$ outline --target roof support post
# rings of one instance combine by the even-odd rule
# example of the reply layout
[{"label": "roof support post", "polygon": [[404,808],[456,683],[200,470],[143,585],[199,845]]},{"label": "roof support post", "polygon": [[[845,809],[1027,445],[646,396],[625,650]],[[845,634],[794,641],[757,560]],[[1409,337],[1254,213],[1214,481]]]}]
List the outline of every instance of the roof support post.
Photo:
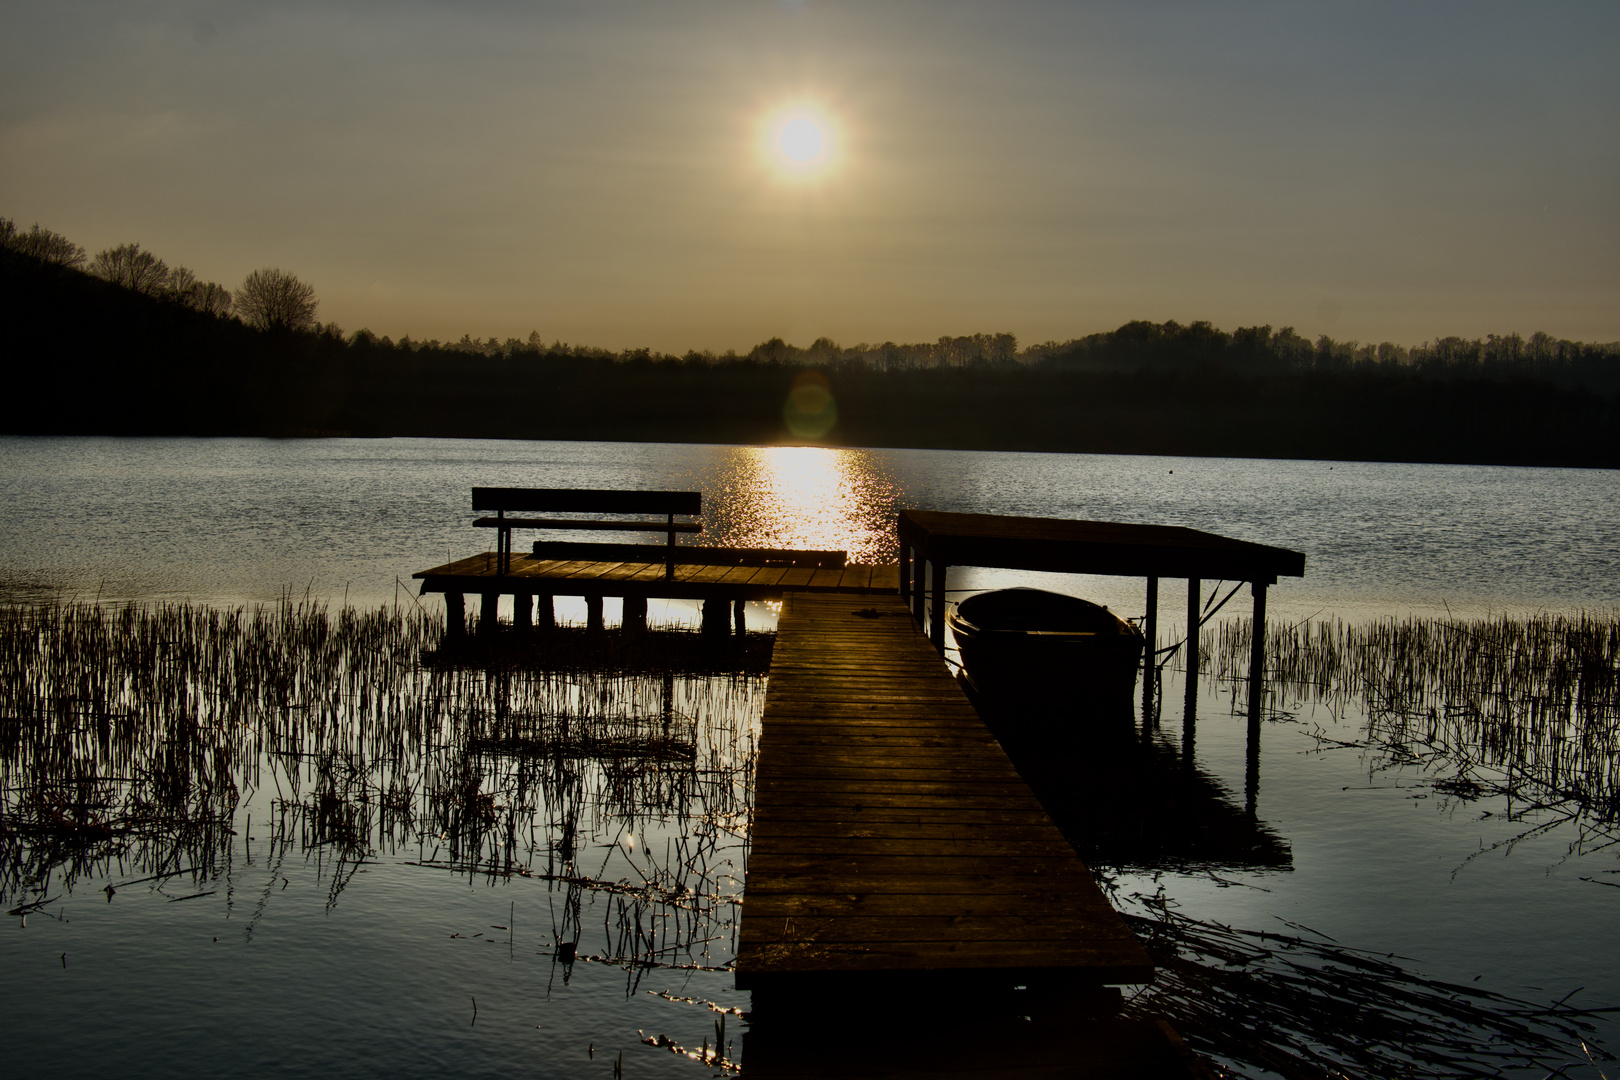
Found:
[{"label": "roof support post", "polygon": [[1191,767],[1196,733],[1196,711],[1198,695],[1199,642],[1201,607],[1201,580],[1192,577],[1188,581],[1187,606],[1187,629],[1184,643],[1185,675],[1185,708],[1182,747],[1184,765]]},{"label": "roof support post", "polygon": [[1266,605],[1267,583],[1263,581],[1252,582],[1253,612],[1248,687],[1246,774],[1246,810],[1251,817],[1255,816],[1259,776],[1259,759],[1261,724],[1261,708],[1264,697],[1264,682],[1266,635]]},{"label": "roof support post", "polygon": [[1148,576],[1146,586],[1146,600],[1144,622],[1144,634],[1145,642],[1142,663],[1143,686],[1142,691],[1142,735],[1145,741],[1149,736],[1153,725],[1153,704],[1155,689],[1153,681],[1157,635],[1158,576]]}]

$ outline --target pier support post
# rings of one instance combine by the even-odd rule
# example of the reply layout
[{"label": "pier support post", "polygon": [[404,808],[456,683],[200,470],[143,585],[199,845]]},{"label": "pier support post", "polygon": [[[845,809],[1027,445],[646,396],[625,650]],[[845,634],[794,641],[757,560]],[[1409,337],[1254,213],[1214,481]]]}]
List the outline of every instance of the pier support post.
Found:
[{"label": "pier support post", "polygon": [[738,598],[734,603],[734,614],[733,623],[735,636],[740,639],[746,635],[746,617],[745,613],[746,601]]},{"label": "pier support post", "polygon": [[945,614],[947,567],[943,562],[932,562],[930,630],[930,638],[936,649],[943,654],[945,647]]},{"label": "pier support post", "polygon": [[447,637],[458,640],[464,637],[466,628],[465,598],[463,593],[457,592],[446,592],[445,596],[446,616],[446,629]]},{"label": "pier support post", "polygon": [[603,596],[598,595],[585,597],[587,612],[586,630],[592,632],[600,632],[604,629],[603,606]]},{"label": "pier support post", "polygon": [[497,626],[498,605],[500,594],[487,592],[481,594],[480,619],[479,629],[481,633],[493,632]]},{"label": "pier support post", "polygon": [[641,633],[646,630],[648,605],[647,598],[643,596],[625,596],[623,600],[621,627],[624,632],[631,633]]},{"label": "pier support post", "polygon": [[1248,705],[1248,717],[1251,725],[1258,725],[1263,697],[1266,638],[1266,606],[1267,584],[1263,582],[1254,582],[1251,586],[1253,598],[1253,609],[1248,681],[1249,686]]},{"label": "pier support post", "polygon": [[1251,634],[1251,650],[1248,681],[1248,698],[1246,770],[1246,810],[1251,817],[1255,816],[1259,777],[1259,759],[1261,728],[1261,708],[1264,698],[1264,684],[1266,633],[1265,622],[1267,583],[1256,581],[1251,584],[1253,599],[1253,614]]},{"label": "pier support post", "polygon": [[1201,607],[1201,580],[1191,577],[1188,581],[1187,614],[1187,628],[1184,650],[1186,672],[1185,687],[1185,707],[1182,749],[1184,764],[1190,767],[1193,760],[1193,750],[1196,734],[1196,710],[1198,695],[1199,642]]},{"label": "pier support post", "polygon": [[1147,578],[1145,612],[1143,629],[1145,642],[1142,663],[1143,686],[1142,691],[1142,734],[1144,739],[1148,738],[1153,726],[1153,705],[1155,689],[1153,682],[1157,633],[1158,579],[1155,575]]},{"label": "pier support post", "polygon": [[548,593],[541,593],[536,595],[536,625],[539,630],[551,630],[556,626],[553,594]]},{"label": "pier support post", "polygon": [[702,601],[702,610],[700,628],[701,639],[706,643],[724,642],[730,634],[730,601],[716,597],[711,597]]},{"label": "pier support post", "polygon": [[514,597],[513,620],[514,629],[525,633],[533,628],[533,620],[534,598],[532,594],[524,593],[515,593]]}]

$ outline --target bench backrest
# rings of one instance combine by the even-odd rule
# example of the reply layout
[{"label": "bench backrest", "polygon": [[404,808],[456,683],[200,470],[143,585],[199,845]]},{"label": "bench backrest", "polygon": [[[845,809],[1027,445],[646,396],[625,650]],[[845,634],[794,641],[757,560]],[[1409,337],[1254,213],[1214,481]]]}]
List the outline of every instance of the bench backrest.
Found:
[{"label": "bench backrest", "polygon": [[553,512],[627,514],[695,515],[701,513],[702,492],[620,490],[604,489],[557,489],[474,487],[472,491],[472,508],[477,511],[516,512]]}]

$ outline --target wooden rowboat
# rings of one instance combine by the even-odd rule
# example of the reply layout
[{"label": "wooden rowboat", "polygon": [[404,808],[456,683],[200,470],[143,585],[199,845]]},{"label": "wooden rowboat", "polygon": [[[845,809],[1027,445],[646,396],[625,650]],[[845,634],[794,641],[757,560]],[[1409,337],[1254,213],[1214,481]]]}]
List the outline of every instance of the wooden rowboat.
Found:
[{"label": "wooden rowboat", "polygon": [[1090,601],[1037,589],[1015,588],[977,594],[961,602],[947,617],[971,692],[999,713],[1016,712],[1021,735],[1078,734],[1071,729],[1111,723],[1117,718],[1132,716],[1134,690],[1144,644],[1143,634],[1133,623]]}]

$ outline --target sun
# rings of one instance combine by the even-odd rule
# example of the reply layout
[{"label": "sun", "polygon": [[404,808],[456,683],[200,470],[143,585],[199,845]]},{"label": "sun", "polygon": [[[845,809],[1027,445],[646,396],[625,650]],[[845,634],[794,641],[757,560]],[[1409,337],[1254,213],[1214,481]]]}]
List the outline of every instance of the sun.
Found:
[{"label": "sun", "polygon": [[814,120],[808,117],[796,117],[783,124],[777,134],[777,148],[788,160],[801,165],[813,162],[822,155],[826,142],[826,136],[822,127]]},{"label": "sun", "polygon": [[779,109],[769,115],[764,126],[764,150],[775,170],[785,177],[808,178],[826,172],[834,161],[837,150],[836,128],[831,118],[823,111],[813,106],[800,104]]}]

